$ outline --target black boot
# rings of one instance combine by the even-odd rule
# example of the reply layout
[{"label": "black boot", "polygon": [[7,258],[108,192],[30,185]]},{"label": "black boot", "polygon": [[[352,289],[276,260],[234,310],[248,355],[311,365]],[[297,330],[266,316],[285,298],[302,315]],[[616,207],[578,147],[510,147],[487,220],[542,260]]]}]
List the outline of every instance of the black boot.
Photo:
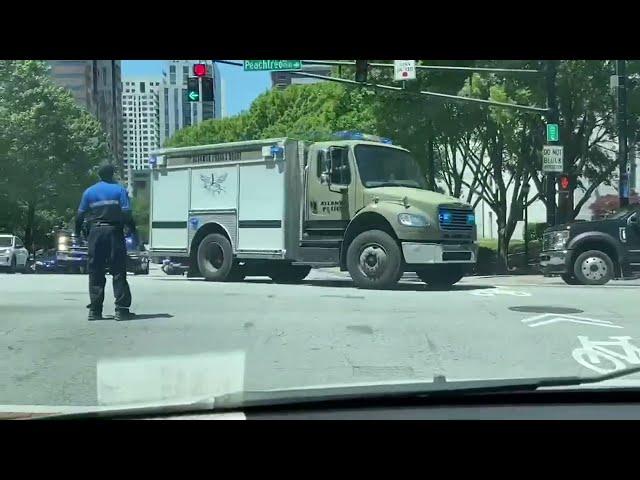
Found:
[{"label": "black boot", "polygon": [[128,320],[134,319],[136,316],[134,313],[130,312],[128,308],[119,308],[115,310],[115,314],[114,316],[115,320],[119,321]]},{"label": "black boot", "polygon": [[101,320],[103,319],[101,311],[97,310],[90,309],[88,315],[88,320],[91,321],[97,320]]}]

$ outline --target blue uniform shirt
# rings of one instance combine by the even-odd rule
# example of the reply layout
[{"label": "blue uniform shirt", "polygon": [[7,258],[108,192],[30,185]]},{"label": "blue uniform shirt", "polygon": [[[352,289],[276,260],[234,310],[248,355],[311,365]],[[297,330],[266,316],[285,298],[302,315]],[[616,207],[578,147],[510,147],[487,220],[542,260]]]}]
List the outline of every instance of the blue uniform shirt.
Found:
[{"label": "blue uniform shirt", "polygon": [[100,181],[84,191],[78,210],[78,217],[84,217],[88,222],[102,221],[117,224],[129,223],[127,218],[130,218],[131,208],[127,190],[117,183],[112,183]]}]

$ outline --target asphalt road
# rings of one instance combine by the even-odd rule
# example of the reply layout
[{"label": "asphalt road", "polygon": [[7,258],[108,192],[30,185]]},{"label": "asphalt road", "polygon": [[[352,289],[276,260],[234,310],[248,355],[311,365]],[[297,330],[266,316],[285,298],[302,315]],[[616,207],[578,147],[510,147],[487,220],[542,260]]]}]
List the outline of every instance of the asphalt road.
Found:
[{"label": "asphalt road", "polygon": [[[450,291],[434,291],[416,279],[406,278],[394,291],[366,291],[355,288],[347,276],[334,270],[314,271],[302,286],[275,285],[267,279],[249,279],[241,283],[216,284],[178,276],[167,276],[155,269],[149,276],[129,276],[134,299],[132,308],[141,318],[125,322],[110,320],[87,322],[87,277],[83,275],[0,275],[0,410],[10,410],[9,405],[104,405],[217,394],[239,389],[262,390],[357,382],[385,382],[390,380],[431,381],[436,374],[452,379],[505,378],[570,375],[587,375],[640,364],[640,319],[638,313],[640,282],[614,282],[602,287],[566,286],[559,278],[527,277],[466,277]],[[104,314],[113,314],[112,291],[108,286]],[[598,353],[596,349],[604,346],[610,353]],[[606,345],[588,342],[612,342]]]}]

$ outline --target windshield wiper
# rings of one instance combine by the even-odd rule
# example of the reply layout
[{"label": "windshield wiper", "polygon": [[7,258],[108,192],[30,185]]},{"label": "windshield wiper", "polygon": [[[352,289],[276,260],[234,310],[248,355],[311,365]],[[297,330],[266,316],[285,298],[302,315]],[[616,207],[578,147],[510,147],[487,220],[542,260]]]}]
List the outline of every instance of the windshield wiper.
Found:
[{"label": "windshield wiper", "polygon": [[569,386],[578,385],[593,384],[630,375],[634,373],[640,372],[640,366],[638,367],[631,367],[615,371],[610,373],[587,377],[573,376],[575,377],[550,377],[546,379],[541,379],[540,382],[539,388],[544,387],[548,387]]},{"label": "windshield wiper", "polygon": [[488,380],[448,381],[441,375],[435,375],[433,382],[399,383],[321,388],[307,388],[265,391],[251,391],[237,392],[191,402],[176,404],[106,409],[101,407],[95,411],[38,417],[33,420],[60,419],[116,418],[131,416],[155,416],[160,415],[197,412],[221,412],[256,407],[296,405],[313,403],[318,404],[364,400],[383,400],[417,398],[453,398],[468,395],[481,395],[497,393],[519,393],[535,391],[542,388],[575,386],[598,383],[626,376],[640,372],[640,366],[627,368],[610,373],[588,377],[576,376]]},{"label": "windshield wiper", "polygon": [[216,398],[215,403],[217,408],[225,409],[310,403],[315,403],[383,399],[429,398],[456,397],[475,394],[479,395],[497,393],[517,393],[534,391],[541,388],[573,386],[598,383],[640,372],[640,367],[633,367],[606,374],[587,377],[575,376],[510,379],[457,381],[447,381],[445,377],[440,375],[434,377],[434,382],[427,382],[370,385],[358,386],[343,386],[327,388],[295,389],[261,392],[248,392],[225,395]]}]

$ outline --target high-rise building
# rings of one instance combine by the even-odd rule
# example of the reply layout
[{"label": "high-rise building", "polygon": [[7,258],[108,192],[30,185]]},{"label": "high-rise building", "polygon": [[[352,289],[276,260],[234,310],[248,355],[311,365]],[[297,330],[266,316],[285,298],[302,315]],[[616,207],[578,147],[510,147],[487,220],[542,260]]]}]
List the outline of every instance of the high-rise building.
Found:
[{"label": "high-rise building", "polygon": [[118,166],[122,166],[123,150],[122,138],[121,83],[121,62],[117,60],[53,60],[49,61],[51,68],[51,76],[56,83],[70,90],[77,102],[95,116],[102,126],[107,136],[107,143],[113,159]]},{"label": "high-rise building", "polygon": [[[293,84],[311,84],[321,82],[326,80],[311,77],[295,76],[295,72],[289,71],[271,71],[272,88],[283,89]],[[302,68],[299,72],[302,73],[307,73],[325,76],[331,76],[331,67],[323,65],[312,65],[304,64]]]},{"label": "high-rise building", "polygon": [[148,167],[149,154],[160,147],[160,116],[159,93],[161,86],[160,78],[155,79],[145,78],[124,78],[123,83],[122,106],[123,123],[124,165],[127,170],[140,170]]},{"label": "high-rise building", "polygon": [[[164,71],[159,95],[160,113],[160,146],[164,146],[166,140],[172,137],[176,132],[184,127],[197,124],[205,120],[221,117],[221,81],[218,67],[211,60],[170,60]],[[211,77],[213,81],[210,84],[213,89],[212,97],[214,101],[200,102],[190,102],[187,96],[187,81],[189,77],[193,77],[193,64],[202,63],[207,67],[207,77]],[[203,92],[200,92],[200,98],[203,98]]]}]

